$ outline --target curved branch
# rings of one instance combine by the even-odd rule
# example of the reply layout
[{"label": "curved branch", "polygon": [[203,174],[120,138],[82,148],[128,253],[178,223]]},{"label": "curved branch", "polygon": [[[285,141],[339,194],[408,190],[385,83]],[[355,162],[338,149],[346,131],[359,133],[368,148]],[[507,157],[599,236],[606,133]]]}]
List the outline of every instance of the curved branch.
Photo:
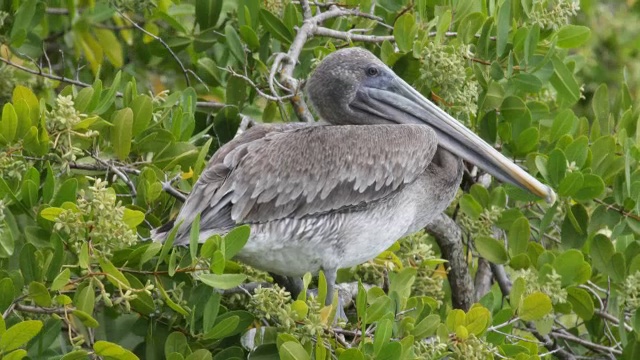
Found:
[{"label": "curved branch", "polygon": [[446,214],[440,214],[431,224],[427,225],[425,229],[430,235],[434,236],[441,250],[443,258],[449,262],[445,264],[448,270],[447,274],[451,288],[453,307],[467,311],[475,301],[475,294],[473,281],[469,272],[462,240],[462,232],[458,225]]}]

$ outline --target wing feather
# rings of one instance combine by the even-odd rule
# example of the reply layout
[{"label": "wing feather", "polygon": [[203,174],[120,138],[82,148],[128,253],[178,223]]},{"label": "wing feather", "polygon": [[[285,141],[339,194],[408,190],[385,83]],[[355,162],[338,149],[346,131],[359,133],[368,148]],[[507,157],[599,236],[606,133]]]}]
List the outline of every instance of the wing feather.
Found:
[{"label": "wing feather", "polygon": [[434,131],[427,126],[411,125],[328,126],[304,124],[282,124],[278,125],[259,125],[248,130],[242,135],[224,146],[215,154],[197,182],[175,221],[184,221],[178,233],[188,237],[188,230],[196,214],[201,213],[201,230],[213,230],[224,232],[241,223],[261,223],[286,218],[297,218],[339,210],[353,208],[382,199],[406,184],[413,182],[429,165],[437,148],[437,139]]}]

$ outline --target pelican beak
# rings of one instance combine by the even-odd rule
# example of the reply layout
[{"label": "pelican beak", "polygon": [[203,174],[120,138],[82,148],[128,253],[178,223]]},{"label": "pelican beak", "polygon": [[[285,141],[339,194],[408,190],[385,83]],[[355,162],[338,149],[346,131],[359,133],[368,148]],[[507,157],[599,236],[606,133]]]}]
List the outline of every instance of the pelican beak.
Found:
[{"label": "pelican beak", "polygon": [[402,124],[425,124],[434,129],[438,137],[439,145],[443,148],[486,171],[501,181],[515,185],[527,190],[553,204],[556,199],[556,193],[548,186],[543,184],[503,155],[459,122],[423,96],[400,78],[395,75],[386,82],[386,86],[364,87],[360,88],[352,105],[360,109],[392,122]]}]

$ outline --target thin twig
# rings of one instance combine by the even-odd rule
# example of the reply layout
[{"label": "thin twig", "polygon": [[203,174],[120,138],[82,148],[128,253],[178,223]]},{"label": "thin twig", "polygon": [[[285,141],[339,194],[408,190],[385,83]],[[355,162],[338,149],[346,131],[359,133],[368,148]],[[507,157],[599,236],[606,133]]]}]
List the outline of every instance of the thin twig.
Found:
[{"label": "thin twig", "polygon": [[129,188],[132,198],[137,197],[136,187],[131,180],[126,174],[126,173],[122,171],[117,167],[113,165],[113,164],[101,159],[95,155],[90,155],[98,162],[102,164],[107,167],[117,175],[120,179],[124,181]]},{"label": "thin twig", "polygon": [[189,77],[189,73],[182,62],[177,55],[171,48],[163,39],[148,31],[131,19],[121,11],[117,11],[119,15],[133,25],[137,29],[145,34],[158,41],[171,55],[180,67],[184,75],[187,86],[190,87],[191,83]]},{"label": "thin twig", "polygon": [[46,73],[42,71],[42,68],[38,67],[38,70],[34,70],[19,64],[12,62],[11,60],[0,57],[0,61],[8,65],[16,68],[20,70],[28,73],[46,78],[53,80],[75,85],[82,87],[90,87],[91,85],[80,81],[53,74]]},{"label": "thin twig", "polygon": [[577,343],[585,347],[597,352],[607,354],[622,355],[622,351],[609,347],[591,342],[587,340],[578,337],[563,330],[558,331],[552,331],[551,334],[552,337],[559,338],[569,341]]}]

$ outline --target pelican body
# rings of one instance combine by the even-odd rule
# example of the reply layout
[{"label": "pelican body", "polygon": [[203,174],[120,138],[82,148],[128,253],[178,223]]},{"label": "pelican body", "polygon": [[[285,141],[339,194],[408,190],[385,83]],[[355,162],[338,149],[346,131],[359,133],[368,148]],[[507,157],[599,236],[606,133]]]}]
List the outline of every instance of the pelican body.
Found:
[{"label": "pelican body", "polygon": [[[336,273],[339,268],[350,267],[372,259],[402,237],[417,231],[427,225],[451,203],[461,181],[463,170],[462,159],[472,162],[501,180],[517,185],[553,202],[556,196],[550,188],[542,184],[502,155],[403,81],[370,52],[360,48],[338,50],[325,58],[308,81],[307,94],[322,120],[317,123],[292,123],[254,126],[219,149],[214,155],[196,183],[174,223],[180,224],[174,244],[188,244],[191,224],[200,213],[200,242],[215,234],[224,234],[240,224],[250,224],[251,237],[236,258],[249,265],[285,277],[296,278],[308,272],[324,271],[329,288],[326,302],[331,303]],[[174,222],[155,230],[153,238],[163,242]]]}]

